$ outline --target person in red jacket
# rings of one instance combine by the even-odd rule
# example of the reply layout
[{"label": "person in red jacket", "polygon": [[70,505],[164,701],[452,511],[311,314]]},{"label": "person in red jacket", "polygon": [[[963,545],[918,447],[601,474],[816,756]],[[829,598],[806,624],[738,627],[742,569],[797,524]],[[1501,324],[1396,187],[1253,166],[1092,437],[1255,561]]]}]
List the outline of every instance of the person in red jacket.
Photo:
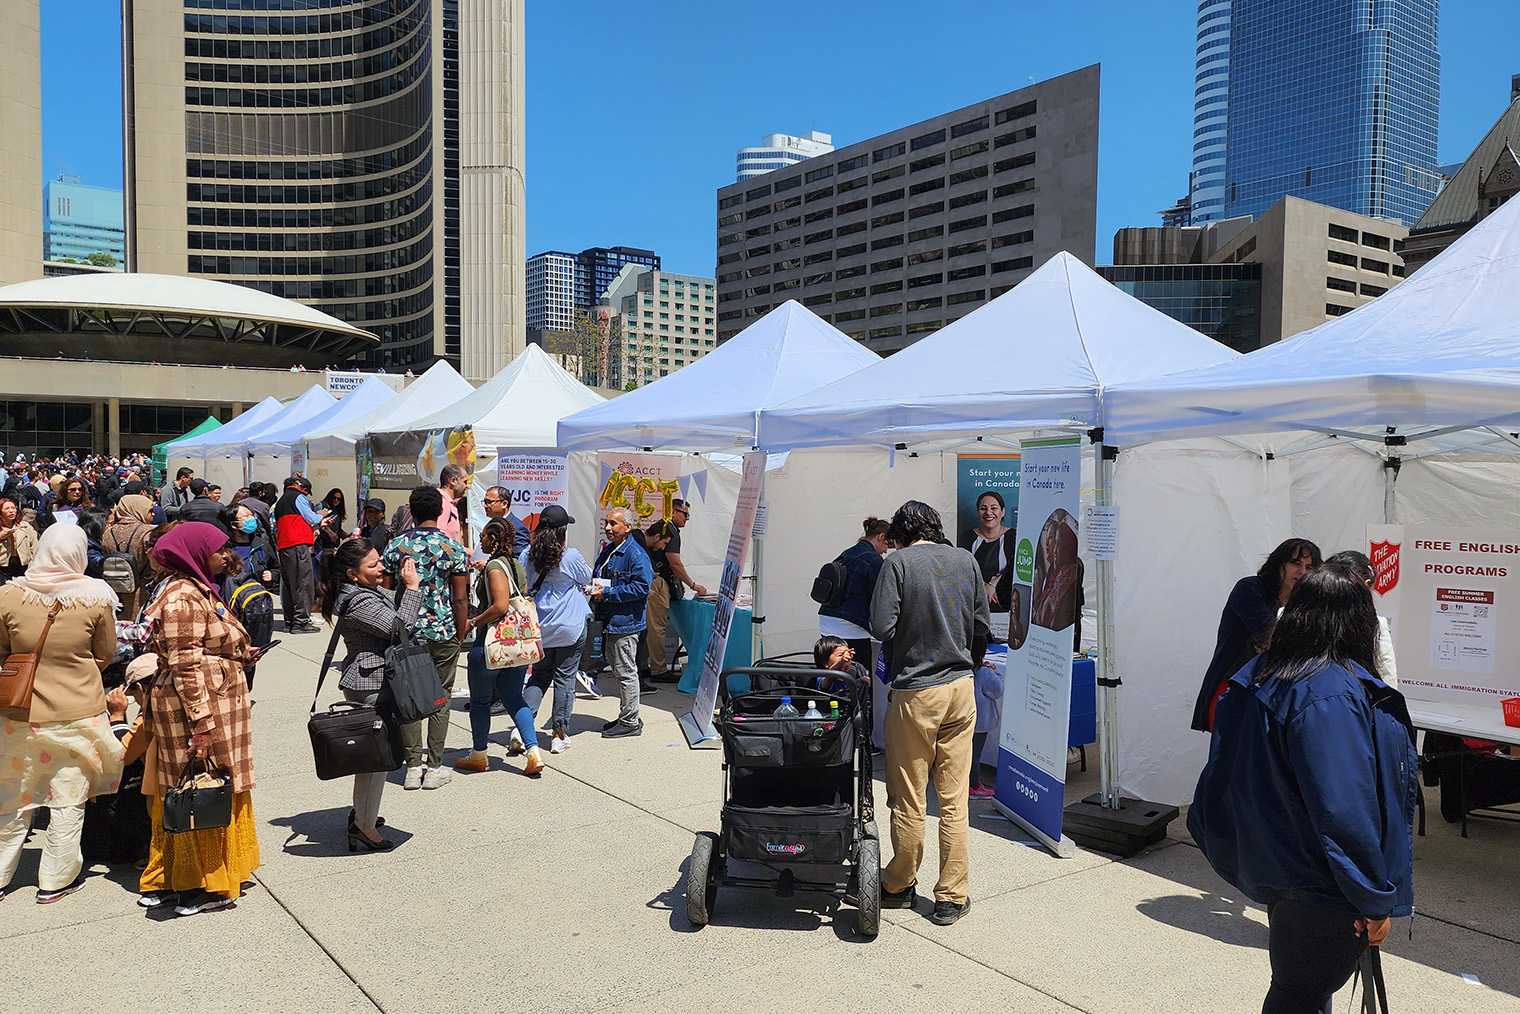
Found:
[{"label": "person in red jacket", "polygon": [[311,488],[309,481],[301,476],[291,476],[284,483],[284,493],[271,512],[274,519],[276,543],[283,579],[281,587],[282,616],[286,633],[318,633],[321,629],[310,620],[314,596],[312,554],[317,530],[331,522],[331,514],[320,514],[313,508],[309,499]]}]

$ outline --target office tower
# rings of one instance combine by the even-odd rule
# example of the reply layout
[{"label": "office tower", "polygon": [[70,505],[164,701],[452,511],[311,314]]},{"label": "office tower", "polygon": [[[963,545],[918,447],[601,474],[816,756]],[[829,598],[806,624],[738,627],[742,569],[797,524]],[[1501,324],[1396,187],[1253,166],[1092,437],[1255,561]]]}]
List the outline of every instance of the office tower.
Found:
[{"label": "office tower", "polygon": [[795,298],[879,354],[893,352],[967,313],[1008,289],[1061,249],[1090,264],[1095,253],[1099,68],[1094,65],[815,157],[793,167],[719,189],[717,196],[718,341],[724,341],[786,299]]},{"label": "office tower", "polygon": [[526,304],[527,326],[530,331],[567,330],[573,326],[575,306],[576,258],[574,254],[555,251],[548,251],[527,259],[526,272]]},{"label": "office tower", "polygon": [[0,140],[0,285],[42,277],[41,109],[40,58],[40,8],[38,0],[9,0],[0,7]]},{"label": "office tower", "polygon": [[1193,172],[1191,177],[1192,221],[1198,223],[1243,215],[1258,216],[1287,194],[1374,218],[1413,223],[1439,191],[1436,151],[1439,93],[1438,0],[1201,0],[1199,5]]},{"label": "office tower", "polygon": [[736,156],[737,170],[736,181],[741,182],[822,154],[834,151],[831,134],[811,131],[805,135],[798,137],[785,134],[772,134],[764,137],[760,146],[740,149]]},{"label": "office tower", "polygon": [[714,278],[679,274],[632,265],[625,268],[606,291],[602,301],[617,314],[619,340],[623,343],[621,379],[639,387],[658,379],[710,353],[716,347],[715,324],[715,282]]},{"label": "office tower", "polygon": [[127,255],[130,269],[216,278],[299,300],[381,336],[380,347],[357,360],[362,366],[406,368],[449,357],[468,376],[482,377],[521,348],[526,336],[521,283],[522,0],[489,0],[461,24],[459,0],[128,0],[124,7]]},{"label": "office tower", "polygon": [[659,256],[650,250],[620,246],[611,248],[588,248],[577,255],[576,293],[576,308],[587,309],[596,304],[624,267],[629,264],[639,264],[658,270],[661,265]]},{"label": "office tower", "polygon": [[106,254],[119,265],[125,260],[125,239],[121,190],[85,185],[78,176],[64,174],[44,185],[44,259],[51,260],[70,258],[85,260],[96,254]]}]

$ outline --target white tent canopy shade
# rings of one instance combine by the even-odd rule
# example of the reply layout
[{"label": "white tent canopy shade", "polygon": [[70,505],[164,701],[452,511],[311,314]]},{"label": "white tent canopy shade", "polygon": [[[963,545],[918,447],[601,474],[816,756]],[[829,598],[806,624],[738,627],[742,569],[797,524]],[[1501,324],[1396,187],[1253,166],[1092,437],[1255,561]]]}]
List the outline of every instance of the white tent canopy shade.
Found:
[{"label": "white tent canopy shade", "polygon": [[405,428],[412,421],[434,413],[442,406],[450,405],[473,392],[474,388],[445,360],[441,360],[392,398],[356,417],[329,421],[319,428],[314,427],[305,434],[309,458],[345,458],[353,455],[358,441],[370,430],[383,431]]},{"label": "white tent canopy shade", "polygon": [[1236,358],[1235,352],[1120,291],[1070,254],[1062,251],[1007,293],[904,350],[864,370],[761,413],[761,444],[771,449],[846,444],[895,444],[1060,427],[1102,427],[1101,392],[1106,385],[1219,363]]},{"label": "white tent canopy shade", "polygon": [[245,432],[227,433],[232,424],[208,433],[202,447],[203,457],[246,457],[248,444],[261,438],[264,434],[278,432],[295,423],[304,423],[336,403],[332,396],[320,386],[313,386],[286,405],[281,410]]},{"label": "white tent canopy shade", "polygon": [[1112,385],[1105,404],[1106,429],[1115,443],[1131,444],[1164,437],[1254,433],[1296,429],[1358,429],[1379,439],[1387,425],[1412,438],[1410,427],[1513,425],[1520,420],[1520,264],[1520,201],[1508,201],[1418,272],[1377,299],[1305,333],[1251,353],[1231,363],[1157,379],[1126,380]]},{"label": "white tent canopy shade", "polygon": [[602,403],[606,399],[582,384],[555,362],[537,345],[529,345],[519,356],[479,388],[436,412],[399,424],[388,421],[383,428],[371,428],[370,432],[428,431],[471,424],[478,453],[482,459],[494,458],[498,446],[531,447],[555,447],[556,425],[564,416]]},{"label": "white tent canopy shade", "polygon": [[217,429],[200,436],[173,442],[168,449],[169,456],[204,460],[209,446],[222,444],[227,440],[236,441],[258,431],[272,419],[280,415],[286,407],[271,395]]},{"label": "white tent canopy shade", "polygon": [[248,453],[278,456],[290,454],[294,445],[301,443],[306,433],[314,429],[319,430],[367,413],[383,405],[397,396],[395,390],[377,376],[369,376],[356,388],[341,399],[308,419],[292,421],[276,430],[262,432],[248,443]]},{"label": "white tent canopy shade", "polygon": [[557,445],[571,450],[669,448],[691,451],[747,449],[757,445],[759,412],[880,361],[878,357],[792,299],[787,301],[704,357],[674,373],[608,403],[561,420]]}]

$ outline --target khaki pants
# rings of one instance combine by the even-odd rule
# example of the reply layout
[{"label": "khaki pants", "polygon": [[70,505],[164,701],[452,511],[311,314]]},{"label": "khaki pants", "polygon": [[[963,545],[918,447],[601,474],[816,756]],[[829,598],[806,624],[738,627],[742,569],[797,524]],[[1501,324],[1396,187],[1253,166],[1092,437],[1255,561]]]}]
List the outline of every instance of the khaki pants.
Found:
[{"label": "khaki pants", "polygon": [[973,682],[969,675],[946,685],[915,691],[891,690],[885,722],[886,783],[891,814],[891,835],[894,854],[883,873],[882,886],[885,891],[900,892],[915,882],[923,857],[928,782],[932,773],[939,801],[939,876],[934,891],[935,900],[962,904],[967,900],[969,880],[968,835],[968,787],[976,713]]},{"label": "khaki pants", "polygon": [[652,582],[646,605],[646,637],[649,671],[651,675],[662,675],[668,672],[669,667],[666,652],[666,634],[670,601],[670,587],[667,581],[656,575]]}]

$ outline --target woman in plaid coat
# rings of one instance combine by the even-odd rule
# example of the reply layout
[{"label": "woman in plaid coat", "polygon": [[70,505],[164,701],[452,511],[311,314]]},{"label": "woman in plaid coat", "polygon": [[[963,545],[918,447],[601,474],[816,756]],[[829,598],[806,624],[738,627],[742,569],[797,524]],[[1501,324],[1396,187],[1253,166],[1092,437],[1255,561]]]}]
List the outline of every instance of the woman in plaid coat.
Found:
[{"label": "woman in plaid coat", "polygon": [[[153,835],[148,866],[141,875],[142,906],[153,907],[174,901],[177,914],[190,915],[231,905],[260,861],[250,796],[254,786],[249,698],[243,667],[249,656],[250,638],[218,593],[215,577],[227,566],[222,551],[229,539],[225,532],[210,523],[186,522],[163,534],[152,547],[152,560],[169,574],[166,585],[144,614],[155,623],[154,648],[161,662],[150,692],[149,724],[156,744],[159,790],[152,799]],[[210,758],[232,782],[233,818],[230,827],[166,835],[162,829],[163,790],[177,783],[191,757]]]}]

